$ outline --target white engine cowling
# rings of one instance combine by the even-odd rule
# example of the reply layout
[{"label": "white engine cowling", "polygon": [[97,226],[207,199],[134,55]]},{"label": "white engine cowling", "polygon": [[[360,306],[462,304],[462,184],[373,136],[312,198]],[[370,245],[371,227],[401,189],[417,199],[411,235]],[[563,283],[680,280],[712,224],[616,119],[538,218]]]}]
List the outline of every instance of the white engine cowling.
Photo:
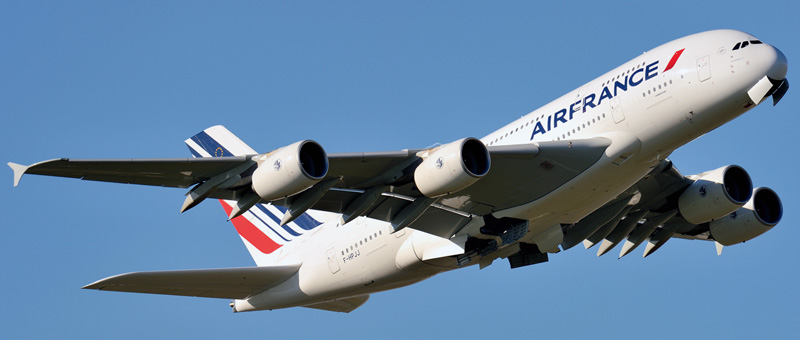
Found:
[{"label": "white engine cowling", "polygon": [[737,210],[750,200],[752,193],[752,183],[748,173],[738,165],[730,165],[690,177],[695,180],[680,196],[678,201],[679,211],[686,221],[695,224],[704,223],[731,213]]},{"label": "white engine cowling", "polygon": [[752,199],[741,208],[725,217],[711,221],[709,225],[711,234],[716,241],[726,246],[743,242],[754,238],[769,230],[781,221],[782,215],[782,206],[781,201],[776,193],[772,189],[760,187],[753,191]]},{"label": "white engine cowling", "polygon": [[487,173],[490,167],[490,156],[485,144],[476,138],[465,138],[448,144],[443,145],[429,151],[427,156],[423,156],[424,160],[414,171],[414,180],[417,187],[426,197],[438,197],[461,190],[473,184]]},{"label": "white engine cowling", "polygon": [[323,148],[317,143],[310,140],[297,142],[269,153],[257,156],[256,160],[258,165],[252,176],[252,190],[264,200],[271,201],[296,194],[312,186],[324,178],[328,170],[328,158]]}]

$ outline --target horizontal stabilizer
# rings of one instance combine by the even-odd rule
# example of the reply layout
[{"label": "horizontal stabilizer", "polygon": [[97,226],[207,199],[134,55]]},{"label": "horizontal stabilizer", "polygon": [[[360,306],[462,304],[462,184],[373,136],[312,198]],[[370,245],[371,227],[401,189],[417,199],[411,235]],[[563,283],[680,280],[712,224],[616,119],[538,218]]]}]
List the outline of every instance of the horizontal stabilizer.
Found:
[{"label": "horizontal stabilizer", "polygon": [[367,302],[369,295],[363,295],[365,296],[360,296],[332,301],[310,305],[303,306],[303,307],[323,310],[330,311],[347,313],[351,312]]},{"label": "horizontal stabilizer", "polygon": [[298,271],[300,264],[281,266],[210,269],[170,271],[137,272],[118,275],[103,279],[83,287],[85,289],[171,295],[233,299],[243,299],[282,283]]}]

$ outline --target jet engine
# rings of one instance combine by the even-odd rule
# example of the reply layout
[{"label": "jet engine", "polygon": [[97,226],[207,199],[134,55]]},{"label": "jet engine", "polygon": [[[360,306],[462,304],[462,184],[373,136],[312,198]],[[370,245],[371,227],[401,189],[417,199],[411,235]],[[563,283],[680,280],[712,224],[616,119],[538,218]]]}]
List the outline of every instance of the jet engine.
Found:
[{"label": "jet engine", "polygon": [[487,173],[490,168],[490,156],[485,144],[476,138],[464,138],[428,151],[427,156],[423,156],[424,160],[414,171],[414,180],[417,187],[426,197],[438,197],[461,190],[473,184]]},{"label": "jet engine", "polygon": [[754,190],[751,199],[742,207],[725,217],[711,221],[709,225],[711,234],[716,241],[726,246],[746,241],[754,238],[769,230],[781,221],[782,215],[782,204],[780,199],[774,191],[768,188],[760,187]]},{"label": "jet engine", "polygon": [[752,193],[752,183],[748,173],[742,167],[735,165],[730,165],[697,175],[688,177],[695,180],[680,196],[678,201],[679,211],[686,221],[695,224],[704,223],[731,213],[737,210],[750,200]]},{"label": "jet engine", "polygon": [[327,175],[328,167],[328,158],[323,148],[316,142],[309,140],[304,140],[256,157],[257,167],[252,176],[252,188],[255,193],[264,200],[271,201],[296,194],[314,185]]}]

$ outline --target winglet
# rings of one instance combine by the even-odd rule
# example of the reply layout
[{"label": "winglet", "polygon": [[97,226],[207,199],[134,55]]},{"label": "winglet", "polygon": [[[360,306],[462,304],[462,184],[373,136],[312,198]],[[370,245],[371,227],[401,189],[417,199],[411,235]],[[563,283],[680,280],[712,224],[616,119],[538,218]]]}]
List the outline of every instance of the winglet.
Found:
[{"label": "winglet", "polygon": [[30,166],[26,166],[19,164],[11,162],[6,163],[14,172],[14,187],[17,187],[21,179],[22,175],[26,172],[29,167]]}]

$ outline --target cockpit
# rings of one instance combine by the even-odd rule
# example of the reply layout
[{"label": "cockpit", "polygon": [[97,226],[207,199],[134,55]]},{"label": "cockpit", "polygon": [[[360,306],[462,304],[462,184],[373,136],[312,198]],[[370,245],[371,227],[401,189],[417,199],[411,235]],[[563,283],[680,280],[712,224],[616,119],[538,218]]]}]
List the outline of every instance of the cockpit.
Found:
[{"label": "cockpit", "polygon": [[748,40],[750,41],[745,41],[736,43],[732,50],[737,50],[741,48],[744,48],[752,44],[754,45],[757,44],[761,44],[763,43],[759,40]]}]

